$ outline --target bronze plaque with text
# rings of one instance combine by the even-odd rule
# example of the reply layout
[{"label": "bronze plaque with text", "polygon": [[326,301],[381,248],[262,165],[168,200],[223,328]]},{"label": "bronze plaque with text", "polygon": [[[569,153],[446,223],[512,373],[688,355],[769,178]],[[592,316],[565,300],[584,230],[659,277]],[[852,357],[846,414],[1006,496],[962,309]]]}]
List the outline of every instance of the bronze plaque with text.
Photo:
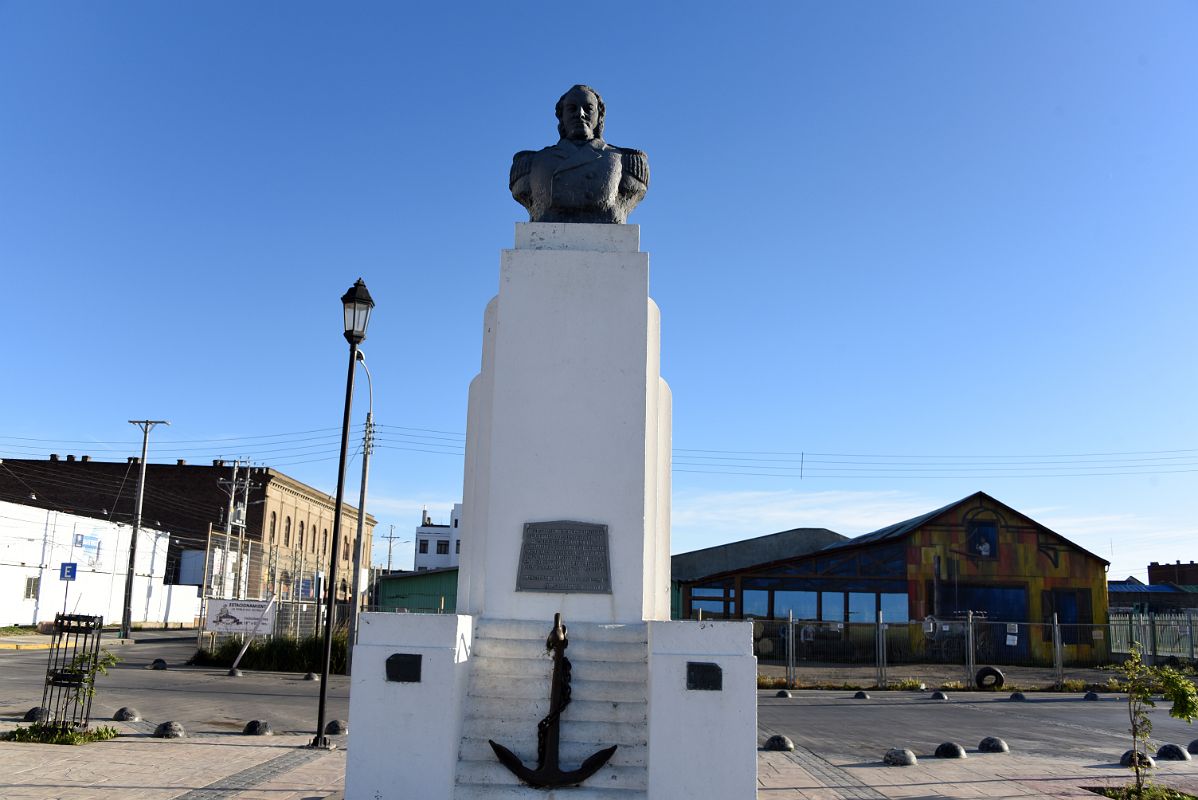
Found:
[{"label": "bronze plaque with text", "polygon": [[607,525],[572,521],[525,523],[517,574],[516,591],[611,594],[611,581]]}]

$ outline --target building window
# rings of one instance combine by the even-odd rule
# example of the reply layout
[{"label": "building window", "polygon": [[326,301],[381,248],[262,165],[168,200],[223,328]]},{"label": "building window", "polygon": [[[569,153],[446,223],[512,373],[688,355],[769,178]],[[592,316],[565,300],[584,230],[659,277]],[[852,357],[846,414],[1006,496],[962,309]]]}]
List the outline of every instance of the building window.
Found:
[{"label": "building window", "polygon": [[807,591],[775,590],[774,595],[773,616],[780,619],[788,618],[792,613],[795,620],[815,620],[818,615],[818,594],[814,591]]},{"label": "building window", "polygon": [[829,592],[825,591],[820,593],[821,608],[820,609],[820,620],[831,622],[843,622],[845,619],[845,592]]},{"label": "building window", "polygon": [[269,540],[272,544],[275,541],[276,533],[277,516],[276,512],[271,512],[269,526]]},{"label": "building window", "polygon": [[767,618],[769,614],[769,591],[761,589],[744,589],[742,593],[741,600],[742,612],[745,618]]},{"label": "building window", "polygon": [[460,554],[461,546],[461,542],[460,540],[456,540],[455,545],[455,554]]},{"label": "building window", "polygon": [[298,527],[297,544],[298,548],[302,550],[304,543],[305,523],[301,520]]},{"label": "building window", "polygon": [[436,553],[439,555],[448,555],[449,551],[449,542],[446,540],[441,540],[436,542]]},{"label": "building window", "polygon": [[349,560],[350,556],[350,543],[348,537],[343,544],[343,551],[342,560]]},{"label": "building window", "polygon": [[322,544],[321,548],[323,556],[329,554],[328,537],[328,530],[323,528],[322,535]]},{"label": "building window", "polygon": [[36,577],[27,577],[25,585],[24,599],[36,599],[38,595],[40,582],[40,578],[35,576]]},{"label": "building window", "polygon": [[428,539],[419,539],[418,542],[418,552],[421,554],[428,554]]},{"label": "building window", "polygon": [[284,547],[291,547],[291,519],[289,516],[285,518],[284,526],[283,543]]},{"label": "building window", "polygon": [[848,622],[853,623],[876,623],[877,615],[877,594],[869,592],[848,592]]},{"label": "building window", "polygon": [[456,517],[453,521],[453,527],[457,529],[459,521]]},{"label": "building window", "polygon": [[907,622],[909,618],[908,599],[906,593],[880,593],[880,608],[885,622]]},{"label": "building window", "polygon": [[976,557],[991,559],[997,559],[997,522],[988,520],[969,522],[967,537],[967,546],[970,554]]}]

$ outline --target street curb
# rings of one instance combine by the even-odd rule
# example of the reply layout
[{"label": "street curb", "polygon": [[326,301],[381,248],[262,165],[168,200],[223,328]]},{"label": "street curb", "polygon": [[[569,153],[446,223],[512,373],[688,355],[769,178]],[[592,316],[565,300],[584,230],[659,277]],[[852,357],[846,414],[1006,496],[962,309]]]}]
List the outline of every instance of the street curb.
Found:
[{"label": "street curb", "polygon": [[0,650],[46,650],[52,646],[48,643],[39,643],[21,644],[0,642]]},{"label": "street curb", "polygon": [[[23,651],[48,650],[52,646],[50,642],[35,642],[27,643],[5,642],[0,642],[0,650],[14,650]],[[101,639],[102,644],[106,646],[120,646],[135,644],[135,639],[118,639]]]}]

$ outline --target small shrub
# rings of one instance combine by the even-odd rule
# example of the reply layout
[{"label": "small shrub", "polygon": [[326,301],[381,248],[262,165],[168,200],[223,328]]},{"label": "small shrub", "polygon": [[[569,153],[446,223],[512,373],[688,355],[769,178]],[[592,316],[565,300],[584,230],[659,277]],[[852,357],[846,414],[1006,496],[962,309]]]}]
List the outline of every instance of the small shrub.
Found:
[{"label": "small shrub", "polygon": [[67,745],[77,745],[116,738],[120,733],[109,725],[77,731],[52,724],[35,723],[27,727],[18,726],[10,732],[0,734],[0,740],[16,742]]},{"label": "small shrub", "polygon": [[[1198,692],[1190,679],[1167,666],[1152,666],[1144,664],[1137,644],[1133,645],[1127,659],[1120,670],[1127,688],[1128,713],[1134,753],[1147,755],[1147,743],[1152,731],[1149,710],[1155,706],[1153,695],[1158,692],[1173,703],[1169,715],[1190,723],[1198,714]],[[1135,774],[1134,797],[1145,798],[1145,789],[1158,789],[1146,782],[1140,758],[1134,758],[1132,763]]]},{"label": "small shrub", "polygon": [[896,681],[889,681],[886,688],[894,690],[911,691],[920,690],[924,683],[914,678],[904,678]]},{"label": "small shrub", "polygon": [[1060,690],[1066,692],[1082,692],[1087,690],[1087,685],[1085,681],[1080,679],[1064,679],[1060,685]]},{"label": "small shrub", "polygon": [[939,688],[944,691],[953,690],[963,690],[967,688],[973,688],[971,687],[967,687],[960,680],[955,680],[942,683]]},{"label": "small shrub", "polygon": [[[280,637],[253,641],[239,664],[239,668],[261,671],[306,672],[320,672],[323,666],[324,648],[323,635],[298,639]],[[226,639],[213,651],[199,649],[188,663],[199,666],[231,667],[244,643],[234,639]],[[344,674],[346,669],[347,637],[345,633],[334,633],[330,669],[331,674]]]},{"label": "small shrub", "polygon": [[757,689],[775,689],[788,688],[786,685],[786,679],[782,677],[770,676],[762,674],[757,674]]}]

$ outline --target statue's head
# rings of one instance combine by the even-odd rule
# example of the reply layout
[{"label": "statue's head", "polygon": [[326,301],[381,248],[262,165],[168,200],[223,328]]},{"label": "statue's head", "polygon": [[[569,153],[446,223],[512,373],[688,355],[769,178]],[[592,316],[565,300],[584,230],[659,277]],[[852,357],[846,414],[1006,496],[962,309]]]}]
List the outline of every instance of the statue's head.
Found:
[{"label": "statue's head", "polygon": [[605,114],[605,107],[602,99],[596,91],[585,85],[575,85],[560,98],[555,107],[555,113],[558,120],[558,129],[559,137],[576,141],[586,141],[596,138],[602,138]]}]

